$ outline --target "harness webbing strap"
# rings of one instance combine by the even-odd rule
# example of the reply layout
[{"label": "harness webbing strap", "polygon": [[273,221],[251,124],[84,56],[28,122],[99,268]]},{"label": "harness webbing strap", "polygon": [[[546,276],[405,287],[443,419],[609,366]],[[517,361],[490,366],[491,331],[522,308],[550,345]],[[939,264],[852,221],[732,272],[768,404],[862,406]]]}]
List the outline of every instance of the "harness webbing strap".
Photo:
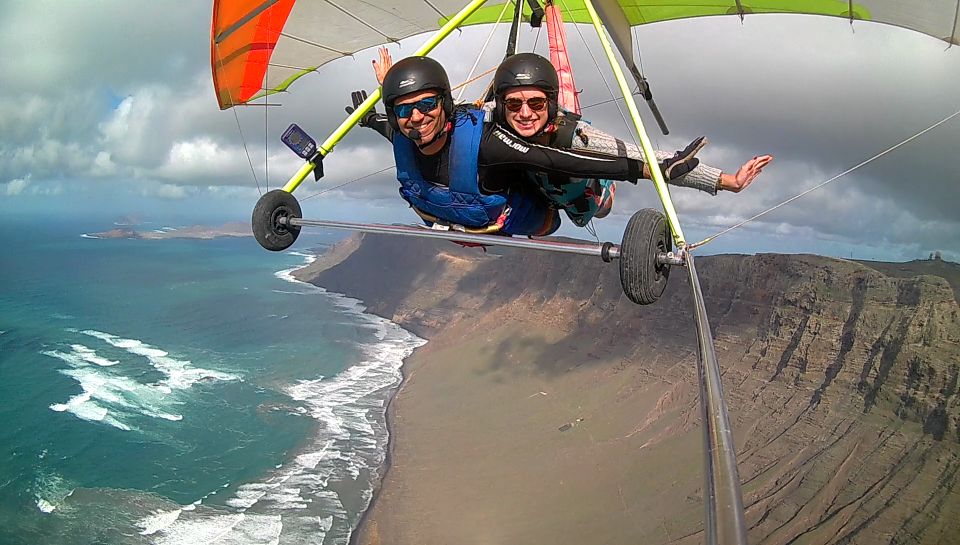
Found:
[{"label": "harness webbing strap", "polygon": [[483,124],[476,109],[464,113],[462,119],[458,123],[465,125],[458,133],[458,137],[452,140],[449,158],[450,189],[457,192],[476,195],[480,194],[477,178],[479,149],[482,136],[482,129],[477,129],[476,124]]}]

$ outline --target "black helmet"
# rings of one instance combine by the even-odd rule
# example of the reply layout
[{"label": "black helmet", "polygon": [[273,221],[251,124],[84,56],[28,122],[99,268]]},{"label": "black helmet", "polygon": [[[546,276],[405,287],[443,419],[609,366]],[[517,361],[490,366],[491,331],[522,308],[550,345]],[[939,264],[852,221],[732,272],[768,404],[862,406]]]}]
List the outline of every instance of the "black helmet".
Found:
[{"label": "black helmet", "polygon": [[556,70],[549,60],[534,53],[520,53],[512,56],[503,61],[496,71],[493,82],[493,86],[497,101],[496,116],[500,121],[506,121],[501,103],[504,94],[511,88],[525,86],[531,86],[542,90],[547,96],[549,100],[548,115],[551,120],[557,116],[557,100],[559,89],[559,78]]},{"label": "black helmet", "polygon": [[411,93],[432,89],[439,91],[442,98],[442,105],[448,120],[452,117],[454,105],[448,76],[440,63],[428,57],[412,56],[403,59],[394,64],[388,71],[384,78],[382,85],[382,96],[389,122],[395,130],[399,130],[398,122],[393,109],[394,102],[401,96]]},{"label": "black helmet", "polygon": [[519,53],[504,60],[498,68],[494,78],[494,91],[496,95],[503,95],[509,88],[523,86],[532,86],[540,89],[550,96],[556,97],[559,89],[559,80],[556,70],[549,60],[534,53]]}]

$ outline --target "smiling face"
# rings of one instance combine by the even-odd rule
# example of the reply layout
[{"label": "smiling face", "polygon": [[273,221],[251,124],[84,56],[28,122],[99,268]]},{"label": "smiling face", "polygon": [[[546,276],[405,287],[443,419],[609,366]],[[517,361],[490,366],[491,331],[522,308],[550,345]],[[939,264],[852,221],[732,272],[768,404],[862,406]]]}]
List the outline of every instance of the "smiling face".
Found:
[{"label": "smiling face", "polygon": [[[425,112],[418,107],[412,109],[407,117],[401,117],[397,114],[397,119],[401,132],[416,143],[430,142],[443,127],[446,122],[442,101],[438,101],[433,108]],[[394,103],[394,112],[397,113],[397,106],[414,104],[424,99],[438,96],[437,91],[429,89],[401,96]],[[412,138],[413,130],[419,133],[418,138]]]},{"label": "smiling face", "polygon": [[[544,128],[548,120],[547,95],[537,87],[517,87],[511,89],[501,97],[506,121],[517,134],[525,138],[534,136]],[[538,109],[531,107],[531,100],[534,106],[543,106]],[[511,111],[518,106],[521,106],[515,111]]]}]

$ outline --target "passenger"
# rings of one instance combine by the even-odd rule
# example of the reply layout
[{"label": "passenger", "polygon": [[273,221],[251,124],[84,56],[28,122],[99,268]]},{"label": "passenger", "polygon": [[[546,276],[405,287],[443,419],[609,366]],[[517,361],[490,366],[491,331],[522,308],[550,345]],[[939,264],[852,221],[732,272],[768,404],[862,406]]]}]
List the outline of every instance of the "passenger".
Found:
[{"label": "passenger", "polygon": [[[523,139],[534,144],[603,155],[620,155],[642,160],[644,155],[638,146],[626,143],[596,129],[581,120],[579,115],[560,109],[557,103],[559,80],[555,68],[547,58],[531,53],[521,53],[510,57],[499,66],[493,81],[495,100],[492,119]],[[695,140],[685,149],[673,154],[657,151],[658,160],[665,162],[663,175],[673,185],[696,188],[714,195],[721,190],[739,192],[746,188],[772,159],[769,155],[755,157],[747,162],[734,174],[727,174],[716,168],[701,164],[694,157],[707,142],[703,136]],[[565,177],[527,170],[552,201],[564,210],[572,221],[579,226],[585,225],[593,218],[601,218],[609,214],[615,192],[613,180]],[[497,176],[516,178],[515,174],[503,172]],[[651,178],[649,170],[645,165],[644,178]]]}]

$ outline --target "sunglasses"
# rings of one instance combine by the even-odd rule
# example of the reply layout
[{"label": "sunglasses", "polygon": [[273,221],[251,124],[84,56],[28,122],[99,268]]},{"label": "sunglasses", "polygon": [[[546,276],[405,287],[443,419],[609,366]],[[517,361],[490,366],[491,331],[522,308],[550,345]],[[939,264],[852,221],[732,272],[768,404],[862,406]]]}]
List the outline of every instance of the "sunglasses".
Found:
[{"label": "sunglasses", "polygon": [[412,115],[414,108],[422,114],[426,114],[431,112],[437,108],[443,99],[438,95],[428,97],[424,98],[412,103],[404,104],[395,104],[393,107],[394,112],[398,118],[408,118]]},{"label": "sunglasses", "polygon": [[511,112],[519,112],[525,103],[531,111],[538,112],[543,110],[546,108],[548,99],[544,97],[537,97],[526,100],[517,98],[507,98],[502,100],[506,109]]}]

